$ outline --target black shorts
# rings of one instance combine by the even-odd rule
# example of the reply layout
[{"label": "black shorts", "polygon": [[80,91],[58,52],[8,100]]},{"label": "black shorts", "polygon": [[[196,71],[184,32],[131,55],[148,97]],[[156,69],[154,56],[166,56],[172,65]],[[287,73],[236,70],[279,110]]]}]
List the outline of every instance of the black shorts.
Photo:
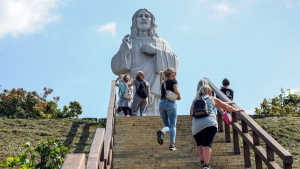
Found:
[{"label": "black shorts", "polygon": [[217,128],[213,126],[209,126],[211,127],[208,127],[199,132],[195,135],[193,135],[194,138],[197,144],[197,146],[202,145],[203,147],[208,146],[211,148],[212,146],[212,144],[214,140],[215,135],[217,131]]}]

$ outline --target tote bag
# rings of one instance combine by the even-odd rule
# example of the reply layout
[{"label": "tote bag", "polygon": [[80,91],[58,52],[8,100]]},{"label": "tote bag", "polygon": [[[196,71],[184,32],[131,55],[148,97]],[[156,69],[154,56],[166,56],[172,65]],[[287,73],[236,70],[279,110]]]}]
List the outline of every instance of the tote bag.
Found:
[{"label": "tote bag", "polygon": [[232,121],[232,116],[226,111],[223,112],[223,117],[226,124],[229,125]]}]

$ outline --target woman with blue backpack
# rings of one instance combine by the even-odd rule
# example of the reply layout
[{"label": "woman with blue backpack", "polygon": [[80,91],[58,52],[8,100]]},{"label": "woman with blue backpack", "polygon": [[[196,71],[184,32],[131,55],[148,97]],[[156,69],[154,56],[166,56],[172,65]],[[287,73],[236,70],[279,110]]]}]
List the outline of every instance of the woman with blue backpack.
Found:
[{"label": "woman with blue backpack", "polygon": [[216,120],[217,111],[216,106],[224,110],[232,112],[237,112],[244,111],[241,109],[237,109],[224,102],[219,99],[212,96],[212,91],[207,82],[203,79],[202,83],[197,92],[196,97],[193,101],[190,110],[190,115],[192,122],[192,134],[197,144],[197,148],[198,154],[200,158],[200,164],[203,169],[211,169],[209,164],[211,156],[211,149],[214,138],[218,128],[217,118]]},{"label": "woman with blue backpack", "polygon": [[[130,90],[128,85],[129,85],[131,80],[129,75],[124,75],[122,80],[120,77],[117,78],[115,82],[115,87],[116,85],[119,89],[119,99],[118,106],[122,108],[122,112],[123,111],[125,116],[128,117],[132,115],[132,111],[130,107],[131,107],[132,103],[132,98],[128,97],[126,97],[126,94],[128,94],[128,90]],[[132,90],[131,91],[132,93]]]}]

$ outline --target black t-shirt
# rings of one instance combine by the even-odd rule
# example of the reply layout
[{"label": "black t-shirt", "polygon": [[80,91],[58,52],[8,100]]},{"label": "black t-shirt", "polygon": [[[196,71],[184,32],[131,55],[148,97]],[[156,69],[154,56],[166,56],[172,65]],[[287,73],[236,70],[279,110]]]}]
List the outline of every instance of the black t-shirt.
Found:
[{"label": "black t-shirt", "polygon": [[228,88],[222,87],[220,90],[231,100],[233,100],[234,91],[233,90]]},{"label": "black t-shirt", "polygon": [[165,96],[166,92],[164,87],[164,83],[166,83],[166,90],[170,90],[170,91],[174,92],[173,84],[174,86],[174,84],[178,84],[177,80],[175,79],[168,79],[168,80],[163,83],[162,82],[161,89],[161,99],[167,98]]}]

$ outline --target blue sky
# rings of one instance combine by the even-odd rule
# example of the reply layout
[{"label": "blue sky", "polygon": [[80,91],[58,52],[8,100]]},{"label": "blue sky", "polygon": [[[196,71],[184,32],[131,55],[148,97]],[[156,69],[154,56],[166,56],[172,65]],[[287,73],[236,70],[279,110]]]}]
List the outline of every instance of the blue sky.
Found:
[{"label": "blue sky", "polygon": [[179,116],[189,114],[189,108],[195,95],[198,81],[203,77],[207,77],[219,88],[223,79],[227,77],[231,82],[230,86],[235,92],[234,101],[249,114],[253,113],[255,107],[259,107],[264,98],[271,98],[279,94],[281,88],[299,92],[300,86],[299,80],[300,68],[300,0],[236,0],[232,1],[220,0],[158,1],[146,1],[142,0],[132,1],[126,0],[114,1],[92,0],[87,1],[79,0],[0,0],[0,84],[2,89],[23,88],[28,91],[35,91],[42,93],[44,87],[50,87],[55,91],[48,97],[60,96],[59,106],[68,105],[70,101],[79,101],[84,109],[81,117],[106,117],[109,100],[111,83],[116,77],[111,71],[110,65],[112,56],[118,51],[122,39],[125,35],[130,33],[131,18],[135,11],[141,8],[148,8],[156,16],[157,29],[159,36],[166,40],[179,58],[180,63],[177,76],[182,97],[177,103]]}]

